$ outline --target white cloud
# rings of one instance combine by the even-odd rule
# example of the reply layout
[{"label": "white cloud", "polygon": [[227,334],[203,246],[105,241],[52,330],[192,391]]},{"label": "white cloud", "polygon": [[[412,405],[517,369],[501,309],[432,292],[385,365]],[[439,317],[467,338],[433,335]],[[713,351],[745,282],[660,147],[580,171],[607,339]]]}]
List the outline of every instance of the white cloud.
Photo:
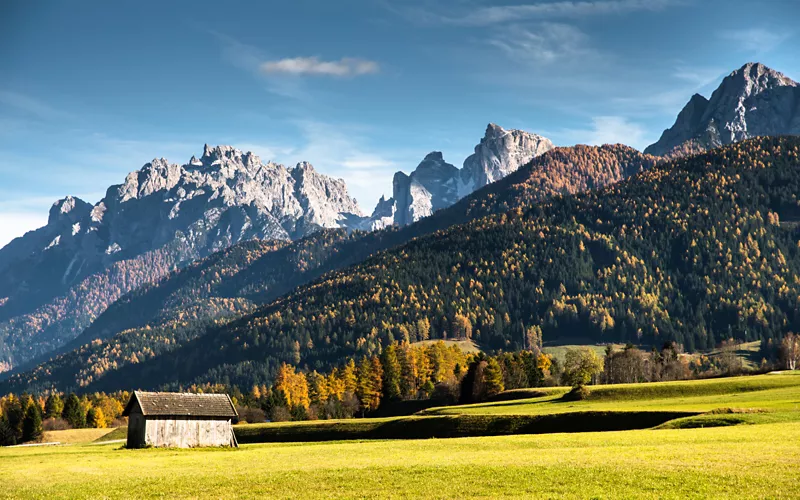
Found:
[{"label": "white cloud", "polygon": [[459,16],[449,16],[445,15],[435,16],[429,15],[421,18],[425,20],[435,19],[442,23],[472,26],[482,26],[527,20],[568,18],[627,13],[637,11],[658,11],[672,5],[685,3],[679,0],[608,0],[606,1],[560,1],[545,3],[534,3],[530,4],[481,7]]},{"label": "white cloud", "polygon": [[756,53],[761,53],[770,51],[791,37],[792,33],[775,29],[757,28],[747,28],[736,30],[724,30],[719,33],[720,38],[737,45],[740,50]]},{"label": "white cloud", "polygon": [[572,59],[578,56],[597,56],[597,52],[589,47],[587,35],[575,27],[565,24],[549,23],[541,23],[531,29],[516,25],[499,31],[489,40],[489,44],[501,49],[509,55],[512,59],[543,64],[554,62],[561,62],[565,59]]},{"label": "white cloud", "polygon": [[579,143],[593,145],[614,144],[619,143],[634,147],[641,150],[651,142],[647,136],[647,131],[640,125],[620,116],[597,116],[592,118],[592,127],[588,129],[565,129],[554,134],[554,139],[563,144],[574,144]]},{"label": "white cloud", "polygon": [[297,57],[265,62],[260,65],[261,71],[267,74],[310,75],[337,76],[355,76],[378,73],[379,65],[373,61],[355,58],[343,58],[337,61],[324,61],[314,57]]}]

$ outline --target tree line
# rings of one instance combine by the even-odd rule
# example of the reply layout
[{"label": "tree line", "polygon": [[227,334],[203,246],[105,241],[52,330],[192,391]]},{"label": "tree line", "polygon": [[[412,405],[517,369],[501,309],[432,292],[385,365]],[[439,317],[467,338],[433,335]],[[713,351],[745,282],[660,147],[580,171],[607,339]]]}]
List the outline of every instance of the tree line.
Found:
[{"label": "tree line", "polygon": [[0,446],[5,446],[38,441],[43,437],[43,432],[47,430],[57,430],[87,428],[103,428],[124,425],[121,415],[130,395],[124,391],[108,395],[100,393],[86,395],[50,393],[48,396],[25,394],[18,395],[10,394],[0,397]]}]

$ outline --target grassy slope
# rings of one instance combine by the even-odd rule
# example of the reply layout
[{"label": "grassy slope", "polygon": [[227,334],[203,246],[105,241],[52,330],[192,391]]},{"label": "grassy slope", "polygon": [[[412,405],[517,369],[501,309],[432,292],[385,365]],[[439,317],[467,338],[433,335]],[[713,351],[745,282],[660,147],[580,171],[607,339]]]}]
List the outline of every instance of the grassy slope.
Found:
[{"label": "grassy slope", "polygon": [[432,340],[427,340],[423,341],[413,342],[412,345],[417,346],[425,346],[437,343],[438,342],[444,342],[447,347],[453,346],[454,345],[459,347],[463,352],[470,353],[475,353],[480,352],[481,349],[479,347],[474,341],[470,340],[448,340],[434,339]]},{"label": "grassy slope", "polygon": [[121,450],[112,445],[27,449],[0,449],[0,497],[77,498],[148,496],[227,498],[235,496],[302,497],[416,497],[459,498],[479,496],[676,498],[699,497],[795,497],[800,479],[800,422],[705,429],[661,430],[473,438],[441,440],[386,441],[245,445],[238,450]]},{"label": "grassy slope", "polygon": [[591,392],[588,400],[575,402],[563,402],[559,397],[566,392],[567,388],[549,388],[544,390],[548,395],[536,398],[430,409],[425,414],[449,414],[536,415],[580,411],[652,411],[663,410],[704,412],[722,408],[762,409],[780,411],[800,412],[800,373],[777,375],[764,375],[692,381],[667,382],[647,384],[626,384],[590,387]]},{"label": "grassy slope", "polygon": [[101,429],[89,428],[91,429],[73,429],[54,431],[45,431],[43,441],[46,442],[58,442],[64,444],[79,444],[92,442],[101,438],[116,430],[107,428]]}]

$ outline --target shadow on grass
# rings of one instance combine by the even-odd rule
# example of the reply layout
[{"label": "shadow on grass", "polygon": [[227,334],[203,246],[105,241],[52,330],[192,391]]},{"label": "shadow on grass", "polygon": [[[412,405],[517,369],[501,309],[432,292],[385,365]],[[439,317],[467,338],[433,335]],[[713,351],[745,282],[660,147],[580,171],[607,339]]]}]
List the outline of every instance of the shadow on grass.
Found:
[{"label": "shadow on grass", "polygon": [[564,433],[632,430],[651,428],[674,419],[697,415],[697,412],[658,411],[646,412],[605,412],[592,411],[530,416],[508,415],[442,415],[402,418],[382,422],[352,420],[327,424],[323,422],[280,426],[265,424],[237,427],[235,431],[239,443],[298,442],[367,439],[412,439],[445,438],[526,434]]}]

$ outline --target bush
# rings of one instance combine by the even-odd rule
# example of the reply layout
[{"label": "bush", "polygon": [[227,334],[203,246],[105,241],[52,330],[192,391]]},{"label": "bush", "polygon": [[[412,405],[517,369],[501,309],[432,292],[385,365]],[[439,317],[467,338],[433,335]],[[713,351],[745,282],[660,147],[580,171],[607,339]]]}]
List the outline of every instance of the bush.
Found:
[{"label": "bush", "polygon": [[71,428],[67,421],[61,418],[49,418],[43,421],[43,431],[49,431],[66,430]]},{"label": "bush", "polygon": [[579,401],[584,400],[589,398],[590,391],[585,385],[579,385],[574,387],[568,392],[562,396],[562,399],[566,401]]},{"label": "bush", "polygon": [[239,415],[240,422],[255,423],[263,423],[267,421],[265,413],[262,409],[257,408],[245,407],[237,407],[237,412]]}]

